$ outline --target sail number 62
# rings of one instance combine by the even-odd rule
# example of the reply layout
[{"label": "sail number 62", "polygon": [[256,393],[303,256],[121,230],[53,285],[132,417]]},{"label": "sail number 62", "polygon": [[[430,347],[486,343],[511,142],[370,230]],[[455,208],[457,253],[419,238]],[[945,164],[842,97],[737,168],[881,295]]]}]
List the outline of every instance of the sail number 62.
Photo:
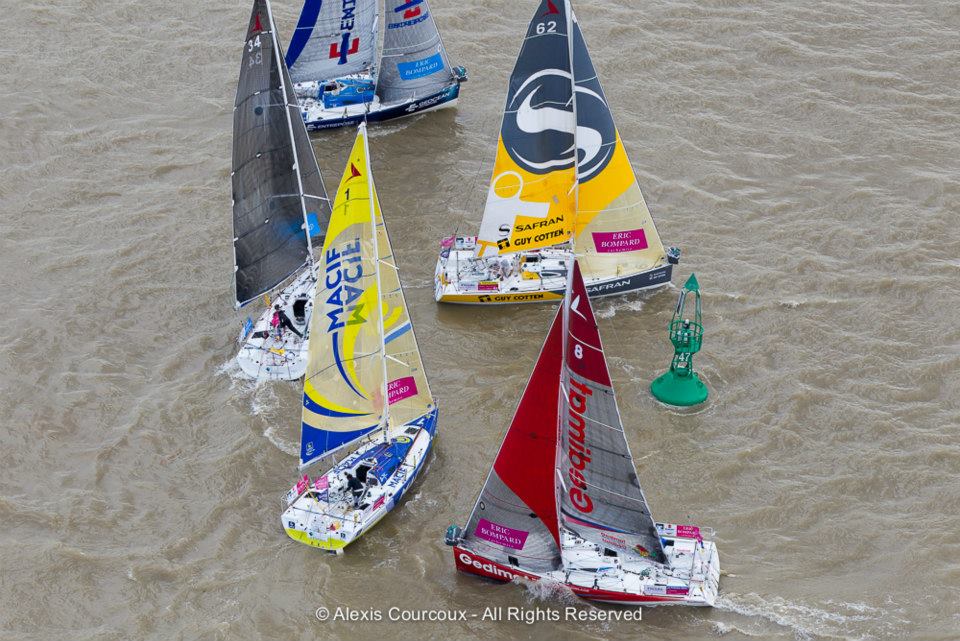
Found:
[{"label": "sail number 62", "polygon": [[536,27],[536,31],[537,35],[542,35],[545,33],[556,33],[557,22],[553,21],[549,21],[545,23],[538,23]]}]

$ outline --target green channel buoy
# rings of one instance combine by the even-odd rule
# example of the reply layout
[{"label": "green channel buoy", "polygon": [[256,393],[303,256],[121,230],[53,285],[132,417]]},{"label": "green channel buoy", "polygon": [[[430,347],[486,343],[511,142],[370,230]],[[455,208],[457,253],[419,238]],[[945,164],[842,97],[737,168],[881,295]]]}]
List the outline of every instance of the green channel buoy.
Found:
[{"label": "green channel buoy", "polygon": [[[708,389],[693,369],[693,355],[699,351],[702,343],[703,329],[701,318],[701,298],[699,284],[694,274],[691,274],[681,291],[675,312],[669,326],[670,336],[675,352],[669,370],[651,383],[651,391],[654,397],[664,403],[676,406],[690,406],[702,403],[708,398]],[[695,305],[695,312],[692,321],[685,313],[688,294],[693,294]]]}]

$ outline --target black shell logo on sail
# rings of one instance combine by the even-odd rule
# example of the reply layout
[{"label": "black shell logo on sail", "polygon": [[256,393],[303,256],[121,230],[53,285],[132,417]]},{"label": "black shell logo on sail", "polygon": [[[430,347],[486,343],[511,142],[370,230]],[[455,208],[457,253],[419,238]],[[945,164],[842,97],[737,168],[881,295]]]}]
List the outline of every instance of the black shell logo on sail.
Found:
[{"label": "black shell logo on sail", "polygon": [[597,175],[607,166],[615,151],[617,132],[603,94],[586,86],[578,85],[576,89],[578,126],[577,131],[578,165],[578,174],[581,182],[585,182]]},{"label": "black shell logo on sail", "polygon": [[570,76],[568,72],[556,69],[544,69],[531,75],[513,94],[507,106],[502,128],[503,145],[511,158],[518,166],[531,173],[542,174],[559,169],[565,169],[573,166],[574,123],[572,107],[570,103]]},{"label": "black shell logo on sail", "polygon": [[541,174],[573,166],[574,129],[579,163],[578,171],[582,181],[589,180],[607,165],[615,149],[616,131],[603,96],[589,87],[577,86],[577,127],[570,98],[570,72],[557,69],[544,69],[533,74],[519,87],[508,104],[502,130],[504,147],[516,164],[530,173]]}]

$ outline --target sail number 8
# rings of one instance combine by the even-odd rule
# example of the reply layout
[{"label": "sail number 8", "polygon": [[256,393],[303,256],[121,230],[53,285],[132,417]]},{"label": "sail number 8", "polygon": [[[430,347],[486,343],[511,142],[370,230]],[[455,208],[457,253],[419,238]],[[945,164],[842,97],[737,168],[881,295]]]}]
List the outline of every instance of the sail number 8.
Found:
[{"label": "sail number 8", "polygon": [[545,33],[556,33],[557,22],[553,21],[549,21],[545,23],[538,23],[536,27],[536,31],[537,35],[542,35]]},{"label": "sail number 8", "polygon": [[574,350],[574,354],[577,359],[582,359],[583,357],[583,350],[582,345],[578,343],[578,344],[575,345]]}]

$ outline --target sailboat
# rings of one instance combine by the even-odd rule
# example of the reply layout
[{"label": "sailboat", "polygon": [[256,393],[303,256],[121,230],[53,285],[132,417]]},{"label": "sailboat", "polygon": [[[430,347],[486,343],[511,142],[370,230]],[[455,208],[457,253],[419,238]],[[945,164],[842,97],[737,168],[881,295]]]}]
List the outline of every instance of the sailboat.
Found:
[{"label": "sailboat", "polygon": [[465,529],[452,525],[447,534],[458,570],[502,581],[540,581],[563,586],[584,599],[630,605],[678,604],[711,607],[717,596],[720,572],[717,545],[704,539],[698,526],[656,523],[652,517],[634,467],[587,289],[577,261],[567,270],[571,278],[567,292]]},{"label": "sailboat", "polygon": [[[237,359],[243,374],[258,380],[293,380],[302,377],[306,366],[309,318],[312,311],[315,274],[313,243],[322,242],[331,208],[311,143],[302,121],[277,37],[269,0],[255,0],[246,36],[234,110],[233,155],[232,175],[236,308],[241,308],[263,297],[266,307],[256,322],[249,316],[242,325],[238,341],[241,346]],[[275,315],[288,323],[271,325]]]},{"label": "sailboat", "polygon": [[451,66],[427,0],[383,0],[385,24],[380,48],[380,0],[305,0],[286,58],[302,109],[302,115],[308,129],[315,130],[368,122],[377,122],[456,105],[461,83],[467,80],[466,70],[460,66]]},{"label": "sailboat", "polygon": [[435,276],[437,302],[476,304],[530,303],[562,299],[567,279],[566,261],[575,252],[583,267],[587,290],[592,297],[620,294],[669,284],[673,265],[679,261],[679,248],[665,249],[641,192],[613,119],[573,10],[567,0],[542,0],[530,24],[509,83],[495,162],[479,233],[475,236],[451,236],[442,240]]},{"label": "sailboat", "polygon": [[305,473],[287,494],[287,506],[280,519],[286,532],[295,541],[338,554],[392,510],[420,473],[436,434],[437,406],[430,392],[370,170],[366,126],[361,124],[333,205],[333,210],[322,250],[306,377],[304,381],[300,447],[301,472],[330,457],[346,454],[312,479]]}]

